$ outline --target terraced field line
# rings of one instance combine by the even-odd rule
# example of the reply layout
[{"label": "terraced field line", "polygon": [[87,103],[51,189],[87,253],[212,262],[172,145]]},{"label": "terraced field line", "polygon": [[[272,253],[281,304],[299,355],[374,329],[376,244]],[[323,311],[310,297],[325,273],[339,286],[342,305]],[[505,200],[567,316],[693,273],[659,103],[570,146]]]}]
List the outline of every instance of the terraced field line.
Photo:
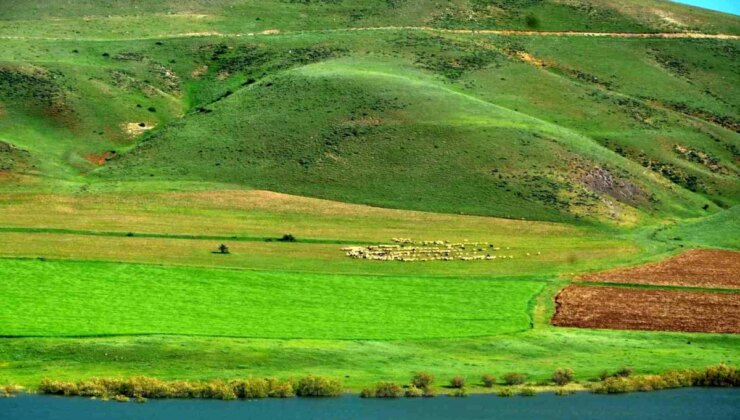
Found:
[{"label": "terraced field line", "polygon": [[[236,242],[281,242],[280,238],[276,237],[263,237],[236,235],[232,236],[226,235],[202,235],[154,233],[146,232],[104,231],[55,228],[11,227],[0,227],[0,233],[54,234],[67,235],[99,236],[122,237],[151,238],[174,239],[201,240],[231,241]],[[319,244],[356,245],[364,241],[355,241],[335,239],[311,238],[300,238],[292,243]],[[374,242],[370,245],[377,245]]]},{"label": "terraced field line", "polygon": [[129,38],[90,38],[64,37],[0,36],[0,39],[10,40],[89,41],[110,41],[185,38],[216,37],[234,38],[260,36],[271,36],[334,33],[361,32],[368,31],[418,31],[457,34],[520,36],[573,37],[633,38],[693,39],[707,39],[740,40],[740,35],[722,34],[711,34],[692,32],[642,33],[614,32],[547,31],[500,30],[490,29],[450,29],[419,26],[386,26],[382,27],[363,27],[309,30],[289,31],[282,31],[278,29],[273,29],[256,32],[234,33],[224,33],[215,31],[193,32],[174,34],[166,34],[157,36]]}]

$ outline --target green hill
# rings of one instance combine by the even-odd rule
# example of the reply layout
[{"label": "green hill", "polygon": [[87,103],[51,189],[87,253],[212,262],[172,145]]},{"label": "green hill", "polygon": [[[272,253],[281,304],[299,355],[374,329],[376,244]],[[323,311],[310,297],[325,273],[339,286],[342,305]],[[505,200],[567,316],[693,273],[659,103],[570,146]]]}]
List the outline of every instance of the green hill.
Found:
[{"label": "green hill", "polygon": [[524,33],[455,32],[458,28],[497,30],[625,32],[637,33],[701,31],[737,34],[739,18],[664,2],[551,1],[360,2],[344,1],[186,2],[89,1],[5,4],[0,30],[6,46],[0,54],[0,141],[14,147],[3,153],[5,188],[44,188],[123,180],[190,181],[220,182],[377,206],[557,221],[591,220],[631,224],[667,218],[702,216],[738,204],[738,148],[737,39],[634,38]]}]

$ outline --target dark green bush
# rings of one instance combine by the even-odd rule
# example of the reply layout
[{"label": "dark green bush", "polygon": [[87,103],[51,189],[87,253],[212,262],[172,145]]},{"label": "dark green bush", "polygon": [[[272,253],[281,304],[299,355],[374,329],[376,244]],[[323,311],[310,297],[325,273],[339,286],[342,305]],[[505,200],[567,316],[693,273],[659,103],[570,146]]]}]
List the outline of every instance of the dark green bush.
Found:
[{"label": "dark green bush", "polygon": [[524,383],[526,379],[526,375],[521,373],[513,372],[509,372],[511,373],[506,373],[503,378],[505,383],[508,385],[519,385]]},{"label": "dark green bush", "polygon": [[296,240],[295,236],[291,234],[285,234],[279,239],[278,239],[279,241],[284,242],[295,242]]},{"label": "dark green bush", "polygon": [[494,386],[496,382],[496,377],[492,375],[488,374],[484,374],[481,379],[482,382],[485,387],[490,388]]},{"label": "dark green bush", "polygon": [[613,376],[616,377],[631,377],[635,370],[629,367],[623,367],[618,370],[617,370]]},{"label": "dark green bush", "polygon": [[457,375],[450,380],[450,387],[460,389],[464,388],[465,384],[465,378],[459,375]]},{"label": "dark green bush", "polygon": [[427,372],[418,372],[413,376],[412,380],[412,384],[418,388],[423,389],[430,388],[434,381],[434,376]]},{"label": "dark green bush", "polygon": [[574,377],[574,370],[567,368],[557,368],[551,378],[553,382],[557,385],[562,386],[567,384],[573,381]]}]

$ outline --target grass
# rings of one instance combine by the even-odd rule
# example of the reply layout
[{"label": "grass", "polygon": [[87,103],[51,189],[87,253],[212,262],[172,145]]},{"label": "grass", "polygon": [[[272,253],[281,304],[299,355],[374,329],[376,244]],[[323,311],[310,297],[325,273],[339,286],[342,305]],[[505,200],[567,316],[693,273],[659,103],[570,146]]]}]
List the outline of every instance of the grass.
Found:
[{"label": "grass", "polygon": [[[578,273],[656,260],[694,246],[737,249],[738,149],[737,39],[656,39],[465,33],[420,28],[467,28],[638,32],[681,31],[740,34],[738,18],[655,0],[567,2],[547,0],[537,2],[425,1],[348,0],[328,2],[162,0],[157,2],[103,1],[53,2],[0,0],[0,250],[0,336],[0,382],[37,387],[43,377],[75,381],[95,376],[201,380],[258,377],[294,378],[314,374],[339,379],[354,392],[379,381],[406,384],[414,372],[429,371],[443,382],[457,375],[470,378],[521,371],[532,381],[548,380],[556,368],[571,368],[580,382],[629,365],[639,374],[738,362],[739,336],[552,328],[553,296]],[[340,247],[384,243],[398,239],[492,242],[513,259],[466,262],[387,263],[349,259]],[[212,254],[220,242],[228,244],[231,255]],[[292,233],[297,242],[265,241]]]},{"label": "grass", "polygon": [[2,260],[0,264],[1,275],[15,279],[1,286],[5,304],[0,314],[0,336],[75,336],[164,334],[275,338],[370,339],[393,339],[446,338],[496,334],[526,329],[529,325],[528,304],[544,283],[528,281],[492,281],[480,280],[342,276],[217,270],[167,267],[163,268],[120,264]]}]

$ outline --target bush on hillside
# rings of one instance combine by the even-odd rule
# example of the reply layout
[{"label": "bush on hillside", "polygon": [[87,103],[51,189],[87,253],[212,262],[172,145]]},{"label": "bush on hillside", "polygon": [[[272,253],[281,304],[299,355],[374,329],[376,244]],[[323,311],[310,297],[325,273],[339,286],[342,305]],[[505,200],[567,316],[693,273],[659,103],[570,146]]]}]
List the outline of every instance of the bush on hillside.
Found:
[{"label": "bush on hillside", "polygon": [[412,380],[412,384],[418,388],[425,389],[430,387],[434,381],[434,376],[427,372],[418,372],[413,376]]},{"label": "bush on hillside", "polygon": [[459,375],[457,375],[450,380],[450,386],[453,388],[462,389],[465,385],[465,378]]},{"label": "bush on hillside", "polygon": [[506,373],[503,378],[505,383],[508,385],[519,385],[524,383],[526,379],[526,375],[525,375],[521,373],[513,372],[509,372],[511,373]]},{"label": "bush on hillside", "polygon": [[615,372],[613,376],[616,377],[631,377],[635,370],[629,367],[622,367]]},{"label": "bush on hillside", "polygon": [[496,377],[492,375],[488,374],[484,374],[481,379],[482,382],[485,387],[490,388],[494,386],[496,382]]},{"label": "bush on hillside", "polygon": [[569,368],[557,368],[551,378],[553,382],[557,385],[562,386],[567,384],[573,381],[574,377],[574,371]]}]

